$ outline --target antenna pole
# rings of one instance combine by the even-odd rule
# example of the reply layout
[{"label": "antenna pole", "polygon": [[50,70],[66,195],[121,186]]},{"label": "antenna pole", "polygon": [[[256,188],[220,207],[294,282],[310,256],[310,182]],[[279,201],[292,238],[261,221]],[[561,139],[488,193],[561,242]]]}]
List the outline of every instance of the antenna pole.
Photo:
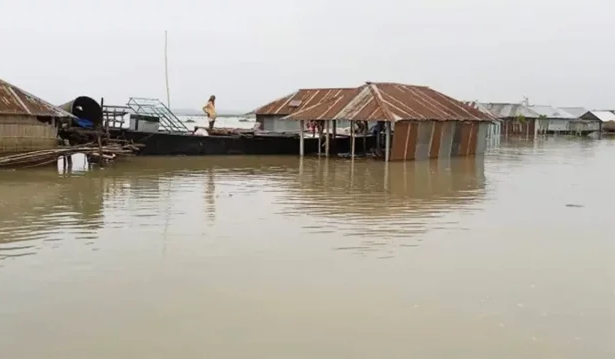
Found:
[{"label": "antenna pole", "polygon": [[167,34],[167,30],[165,30],[164,52],[165,68],[165,79],[166,83],[167,101],[167,106],[169,109],[171,108],[170,103],[170,92],[169,88],[168,69],[168,64],[167,49],[168,45]]}]

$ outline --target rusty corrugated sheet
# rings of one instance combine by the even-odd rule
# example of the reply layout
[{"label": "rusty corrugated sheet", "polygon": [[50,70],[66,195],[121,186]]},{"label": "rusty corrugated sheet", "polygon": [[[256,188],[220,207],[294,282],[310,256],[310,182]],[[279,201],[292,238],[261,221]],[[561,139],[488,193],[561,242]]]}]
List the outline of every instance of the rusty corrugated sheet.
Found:
[{"label": "rusty corrugated sheet", "polygon": [[484,106],[480,103],[476,101],[464,101],[464,105],[465,104],[482,112],[495,121],[495,120],[499,120],[499,117],[492,113]]},{"label": "rusty corrugated sheet", "polygon": [[352,96],[356,95],[358,89],[354,88],[334,88],[330,89],[302,89],[294,93],[274,101],[251,112],[257,115],[287,115],[302,110],[338,97],[347,95]]},{"label": "rusty corrugated sheet", "polygon": [[43,116],[66,118],[74,116],[67,112],[11,84],[0,79],[0,114],[11,115],[20,115]]},{"label": "rusty corrugated sheet", "polygon": [[449,97],[428,87],[391,83],[368,83],[356,89],[354,93],[349,90],[319,102],[311,101],[313,105],[303,108],[291,113],[285,118],[299,120],[359,120],[370,121],[379,120],[390,121],[413,120],[466,121],[492,121],[492,116]]},{"label": "rusty corrugated sheet", "polygon": [[488,125],[487,123],[475,121],[454,122],[414,120],[416,121],[403,121],[395,122],[395,132],[392,143],[391,152],[391,161],[423,160],[429,158],[460,156],[471,156],[484,153],[485,136],[481,136],[480,128]]}]

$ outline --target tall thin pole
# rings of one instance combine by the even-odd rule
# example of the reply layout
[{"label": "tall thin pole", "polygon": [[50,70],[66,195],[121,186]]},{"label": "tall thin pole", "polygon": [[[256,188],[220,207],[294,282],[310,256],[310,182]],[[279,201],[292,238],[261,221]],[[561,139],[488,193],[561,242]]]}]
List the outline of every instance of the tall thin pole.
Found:
[{"label": "tall thin pole", "polygon": [[169,88],[168,69],[168,64],[167,49],[168,45],[167,34],[167,30],[165,30],[164,52],[165,68],[165,79],[166,83],[167,101],[167,107],[170,108],[170,92]]}]

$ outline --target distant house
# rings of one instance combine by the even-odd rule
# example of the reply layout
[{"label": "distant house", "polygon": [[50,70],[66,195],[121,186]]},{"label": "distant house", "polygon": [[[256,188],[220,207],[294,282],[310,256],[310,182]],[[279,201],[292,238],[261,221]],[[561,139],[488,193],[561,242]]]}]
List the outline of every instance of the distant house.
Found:
[{"label": "distant house", "polygon": [[0,153],[15,153],[54,148],[58,145],[57,134],[59,123],[74,117],[70,114],[11,84],[0,79]]},{"label": "distant house", "polygon": [[598,122],[600,125],[600,130],[610,133],[615,133],[615,113],[608,111],[588,111],[579,118],[589,121]]},{"label": "distant house", "polygon": [[523,103],[480,103],[481,106],[494,116],[498,118],[502,121],[501,128],[502,135],[506,136],[510,135],[528,137],[534,137],[537,133],[537,121],[541,116]]},{"label": "distant house", "polygon": [[570,126],[571,122],[577,121],[578,117],[562,109],[561,109],[547,105],[533,105],[528,107],[530,109],[539,115],[539,117],[536,121],[537,133],[542,134],[565,134],[573,132]]}]

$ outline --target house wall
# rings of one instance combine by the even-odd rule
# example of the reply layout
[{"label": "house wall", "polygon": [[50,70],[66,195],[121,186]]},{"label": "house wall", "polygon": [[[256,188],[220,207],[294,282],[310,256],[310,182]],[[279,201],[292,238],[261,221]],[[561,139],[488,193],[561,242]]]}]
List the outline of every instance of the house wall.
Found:
[{"label": "house wall", "polygon": [[568,131],[573,134],[575,133],[582,132],[599,131],[600,129],[600,122],[592,121],[574,121],[569,123],[568,127]]},{"label": "house wall", "polygon": [[488,139],[500,137],[501,133],[501,122],[499,121],[494,121],[490,123],[489,124],[487,132],[487,137]]},{"label": "house wall", "polygon": [[[279,132],[296,132],[298,133],[300,129],[300,125],[299,121],[293,120],[287,120],[281,119],[285,116],[272,116],[256,115],[256,121],[261,125],[260,129],[264,131]],[[350,128],[350,121],[344,120],[336,120],[336,128],[339,129]],[[378,123],[378,121],[368,121],[368,127],[370,129]]]},{"label": "house wall", "polygon": [[536,125],[536,119],[527,119],[524,121],[520,121],[515,118],[506,118],[502,120],[502,135],[507,136],[533,137],[537,134],[538,128]]},{"label": "house wall", "polygon": [[566,119],[548,119],[548,131],[551,132],[567,132],[569,129],[570,120]]},{"label": "house wall", "polygon": [[394,123],[394,133],[391,150],[391,161],[418,160],[433,158],[446,158],[454,156],[470,156],[485,153],[486,144],[490,123],[486,122],[437,121],[399,121]]},{"label": "house wall", "polygon": [[57,127],[38,121],[36,117],[30,116],[4,116],[0,115],[0,153],[15,153],[54,148],[58,145],[57,136]]},{"label": "house wall", "polygon": [[299,132],[300,128],[300,122],[295,120],[285,120],[281,118],[285,116],[258,116],[257,114],[256,121],[261,125],[260,129],[264,131],[279,132]]}]

